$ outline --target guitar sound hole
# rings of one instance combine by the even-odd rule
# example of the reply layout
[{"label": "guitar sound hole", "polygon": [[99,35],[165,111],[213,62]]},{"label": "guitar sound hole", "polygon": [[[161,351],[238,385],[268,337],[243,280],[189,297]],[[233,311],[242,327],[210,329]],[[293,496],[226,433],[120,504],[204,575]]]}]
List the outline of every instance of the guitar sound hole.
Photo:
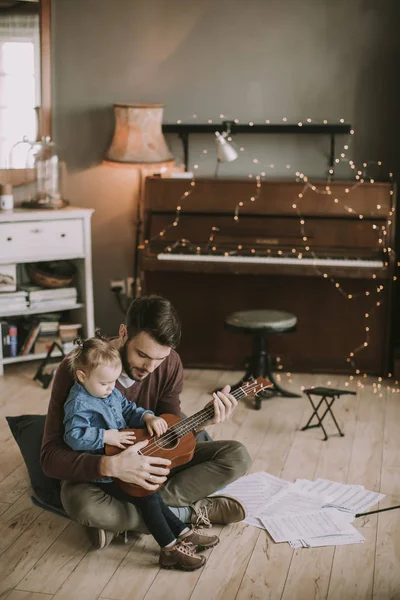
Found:
[{"label": "guitar sound hole", "polygon": [[159,447],[162,448],[167,449],[171,449],[177,446],[179,438],[178,437],[173,431],[169,430],[161,436],[156,442]]}]

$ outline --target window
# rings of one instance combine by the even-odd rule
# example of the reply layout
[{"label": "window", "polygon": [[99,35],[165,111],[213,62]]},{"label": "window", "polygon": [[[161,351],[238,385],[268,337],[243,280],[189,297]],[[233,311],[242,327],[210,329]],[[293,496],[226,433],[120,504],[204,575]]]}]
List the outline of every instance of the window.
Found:
[{"label": "window", "polygon": [[33,26],[34,17],[14,16],[12,22],[8,21],[8,28],[4,27],[5,17],[0,20],[0,168],[24,168],[26,159],[27,147],[21,146],[14,151],[11,159],[13,164],[10,164],[10,154],[12,147],[26,136],[29,141],[35,141],[37,130],[37,121],[34,107],[40,104],[40,91],[39,71],[36,67],[38,63],[38,27]]}]

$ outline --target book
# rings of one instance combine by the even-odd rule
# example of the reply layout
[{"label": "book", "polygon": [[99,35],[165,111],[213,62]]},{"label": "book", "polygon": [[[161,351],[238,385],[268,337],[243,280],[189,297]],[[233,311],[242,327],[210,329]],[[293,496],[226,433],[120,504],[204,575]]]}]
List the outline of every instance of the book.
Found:
[{"label": "book", "polygon": [[10,356],[12,357],[16,357],[18,353],[18,329],[16,325],[14,324],[9,324],[8,337],[9,335],[10,345]]},{"label": "book", "polygon": [[15,315],[19,313],[23,313],[28,310],[28,304],[26,303],[16,303],[12,302],[7,305],[0,305],[0,315],[5,316],[9,314]]},{"label": "book", "polygon": [[63,299],[70,298],[77,298],[77,288],[73,287],[61,288],[44,288],[37,286],[24,284],[20,286],[25,292],[29,294],[29,298],[31,302],[34,301]]},{"label": "book", "polygon": [[81,324],[73,324],[67,323],[69,324],[60,324],[59,329],[59,333],[60,339],[64,342],[71,342],[79,335],[79,331],[82,326]]},{"label": "book", "polygon": [[9,333],[9,323],[5,320],[0,320],[0,342],[2,346],[2,353],[4,358],[7,358],[11,356],[11,349]]},{"label": "book", "polygon": [[21,310],[22,312],[26,310],[28,306],[27,303],[27,292],[2,292],[0,295],[0,313],[13,311],[15,314],[15,311]]},{"label": "book", "polygon": [[20,351],[20,355],[26,355],[30,353],[39,334],[41,327],[41,323],[34,323],[29,331],[27,337],[26,335],[25,341]]},{"label": "book", "polygon": [[58,342],[61,346],[60,340],[57,336],[53,336],[51,337],[43,338],[39,338],[35,341],[34,346],[34,353],[36,354],[47,353],[53,343],[54,342]]},{"label": "book", "polygon": [[8,292],[4,291],[0,292],[0,300],[9,301],[10,299],[25,298],[26,298],[28,294],[27,293],[26,291],[22,291]]}]

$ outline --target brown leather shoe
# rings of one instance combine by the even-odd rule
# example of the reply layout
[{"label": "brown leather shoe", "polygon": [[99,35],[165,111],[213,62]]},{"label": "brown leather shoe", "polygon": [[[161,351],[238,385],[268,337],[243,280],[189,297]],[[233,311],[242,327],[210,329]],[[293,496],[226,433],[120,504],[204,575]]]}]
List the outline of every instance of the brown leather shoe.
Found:
[{"label": "brown leather shoe", "polygon": [[128,538],[127,531],[123,532],[114,532],[99,528],[86,527],[88,537],[92,544],[94,549],[98,550],[106,548],[112,541],[123,533],[124,533],[124,542],[128,544]]},{"label": "brown leather shoe", "polygon": [[169,569],[176,569],[188,571],[193,571],[202,567],[206,562],[206,558],[203,556],[199,556],[195,554],[193,546],[185,542],[178,542],[176,545],[170,548],[165,548],[161,549],[159,560],[159,563],[162,568]]},{"label": "brown leather shoe", "polygon": [[193,513],[191,521],[195,526],[204,525],[202,526],[211,527],[211,524],[227,524],[241,521],[245,519],[247,515],[247,510],[244,504],[239,500],[233,497],[220,495],[222,496],[215,496],[207,497],[192,504]]},{"label": "brown leather shoe", "polygon": [[89,538],[93,546],[93,548],[98,550],[106,548],[119,533],[109,531],[104,529],[98,528],[87,527],[86,531]]},{"label": "brown leather shoe", "polygon": [[219,537],[215,535],[211,535],[203,534],[201,530],[194,528],[191,531],[179,538],[186,543],[190,543],[192,545],[195,552],[199,552],[216,546],[220,542]]}]

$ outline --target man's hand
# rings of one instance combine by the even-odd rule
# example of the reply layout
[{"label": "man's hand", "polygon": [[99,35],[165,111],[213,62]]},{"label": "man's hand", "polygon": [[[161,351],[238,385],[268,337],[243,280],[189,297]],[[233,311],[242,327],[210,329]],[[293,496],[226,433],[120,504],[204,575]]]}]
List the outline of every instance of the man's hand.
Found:
[{"label": "man's hand", "polygon": [[143,416],[143,420],[149,433],[152,435],[154,434],[159,437],[168,430],[168,425],[166,421],[160,417],[148,413]]},{"label": "man's hand", "polygon": [[148,444],[147,440],[130,446],[119,454],[112,456],[103,456],[100,463],[100,476],[117,478],[125,482],[135,484],[140,486],[147,490],[156,491],[160,485],[166,481],[171,461],[159,457],[142,455],[137,453]]},{"label": "man's hand", "polygon": [[125,431],[121,431],[114,429],[105,430],[104,435],[104,443],[109,445],[118,447],[124,449],[128,445],[134,444],[134,440],[137,438],[133,432]]},{"label": "man's hand", "polygon": [[231,388],[227,384],[222,390],[218,392],[213,394],[214,416],[207,424],[208,425],[220,423],[231,417],[233,411],[236,407],[238,403],[234,396],[229,393]]}]

